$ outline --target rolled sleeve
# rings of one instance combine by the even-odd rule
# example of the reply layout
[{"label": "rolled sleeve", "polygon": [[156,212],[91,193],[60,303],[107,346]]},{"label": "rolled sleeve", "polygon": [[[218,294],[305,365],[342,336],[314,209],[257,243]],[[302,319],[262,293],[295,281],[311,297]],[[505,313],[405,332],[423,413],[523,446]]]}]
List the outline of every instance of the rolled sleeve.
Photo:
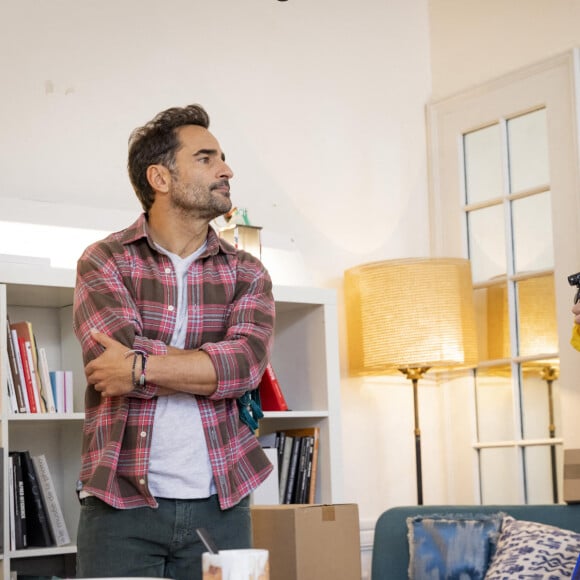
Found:
[{"label": "rolled sleeve", "polygon": [[[240,270],[245,274],[240,276],[243,289],[234,302],[229,318],[225,339],[220,342],[202,344],[201,349],[208,354],[214,366],[218,379],[216,391],[209,397],[213,399],[237,398],[247,391],[257,389],[269,360],[273,342],[273,334],[275,315],[275,305],[273,296],[271,278],[258,261],[246,263]],[[252,281],[246,284],[242,283],[246,277]]]}]

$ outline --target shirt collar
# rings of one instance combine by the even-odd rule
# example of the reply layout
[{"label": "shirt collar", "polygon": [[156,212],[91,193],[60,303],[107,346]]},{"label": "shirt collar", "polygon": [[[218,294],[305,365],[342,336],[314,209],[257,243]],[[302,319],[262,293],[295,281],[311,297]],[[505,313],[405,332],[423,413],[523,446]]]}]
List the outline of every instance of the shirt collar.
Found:
[{"label": "shirt collar", "polygon": [[[149,234],[148,222],[146,213],[142,213],[136,221],[122,232],[120,240],[122,244],[129,244],[134,243],[143,238],[146,238],[150,246],[157,251],[154,243]],[[214,228],[210,226],[208,230],[207,245],[205,252],[200,257],[204,257],[216,255],[219,253],[223,253],[232,255],[236,254],[236,249],[220,238]]]}]

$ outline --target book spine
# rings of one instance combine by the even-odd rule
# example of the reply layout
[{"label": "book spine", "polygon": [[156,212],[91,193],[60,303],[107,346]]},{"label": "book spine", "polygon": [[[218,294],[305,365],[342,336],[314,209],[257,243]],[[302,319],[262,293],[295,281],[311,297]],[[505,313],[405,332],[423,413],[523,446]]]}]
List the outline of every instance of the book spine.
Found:
[{"label": "book spine", "polygon": [[293,499],[298,466],[301,437],[294,437],[293,440],[290,460],[290,464],[288,470],[288,476],[283,503],[288,504],[292,503]]},{"label": "book spine", "polygon": [[15,506],[15,496],[14,479],[13,475],[14,471],[13,457],[9,454],[8,461],[8,470],[9,478],[8,476],[9,494],[9,519],[10,549],[16,549],[16,529]]},{"label": "book spine", "polygon": [[318,427],[313,435],[312,455],[309,478],[309,492],[308,503],[313,504],[315,503],[315,499],[317,478],[319,447],[319,443],[320,437]]},{"label": "book spine", "polygon": [[293,441],[293,437],[289,436],[286,434],[283,446],[282,459],[281,465],[280,486],[280,503],[284,503],[285,493],[289,470],[291,453],[292,449]]},{"label": "book spine", "polygon": [[314,499],[310,497],[310,492],[312,477],[312,467],[314,444],[314,436],[309,436],[308,455],[306,468],[305,486],[302,503],[314,503]]},{"label": "book spine", "polygon": [[10,412],[15,414],[19,413],[18,402],[15,393],[15,388],[14,379],[12,373],[9,368],[8,359],[8,355],[5,350],[4,357],[4,364],[7,369],[7,390],[9,402]]},{"label": "book spine", "polygon": [[304,504],[308,502],[308,491],[307,487],[308,477],[308,464],[310,457],[310,452],[312,436],[304,436],[302,442],[300,454],[299,470],[294,503]]},{"label": "book spine", "polygon": [[23,399],[21,379],[22,379],[18,369],[18,364],[14,350],[13,342],[8,320],[7,325],[7,350],[9,365],[14,385],[14,390],[17,401],[18,412],[22,413],[26,412],[26,407]]},{"label": "book spine", "polygon": [[34,358],[32,348],[32,343],[26,339],[24,342],[26,351],[27,361],[29,368],[36,408],[38,413],[46,412],[40,393],[39,374],[38,376],[37,367]]},{"label": "book spine", "polygon": [[32,458],[33,463],[37,476],[41,492],[48,515],[48,517],[53,537],[57,546],[61,546],[70,543],[70,538],[59,501],[56,492],[46,459],[45,455],[39,455]]},{"label": "book spine", "polygon": [[65,400],[65,384],[64,386],[65,378],[64,371],[60,370],[55,371],[50,371],[49,373],[51,382],[51,386],[55,403],[56,413],[63,413],[66,411]]},{"label": "book spine", "polygon": [[17,334],[15,330],[11,330],[11,335],[13,348],[15,355],[15,359],[17,363],[20,379],[22,400],[24,408],[23,412],[30,413],[30,405],[28,401],[28,398],[26,381],[20,349],[20,346]]},{"label": "book spine", "polygon": [[22,364],[23,372],[25,379],[26,388],[28,404],[30,413],[37,413],[38,411],[36,405],[30,369],[28,363],[25,342],[25,340],[21,338],[18,338],[18,342],[19,346]]},{"label": "book spine", "polygon": [[47,357],[45,348],[41,347],[38,350],[38,358],[39,370],[42,377],[42,387],[45,401],[46,401],[47,412],[52,413],[56,412],[55,402],[54,400],[51,380]]},{"label": "book spine", "polygon": [[15,530],[15,549],[23,549],[27,547],[27,530],[26,511],[24,489],[23,472],[19,454],[14,452],[10,452],[13,459],[13,475],[14,487],[14,508]]},{"label": "book spine", "polygon": [[284,431],[277,431],[277,439],[276,446],[278,453],[278,458],[279,474],[278,472],[279,481],[280,483],[283,459],[285,439],[286,435]]}]

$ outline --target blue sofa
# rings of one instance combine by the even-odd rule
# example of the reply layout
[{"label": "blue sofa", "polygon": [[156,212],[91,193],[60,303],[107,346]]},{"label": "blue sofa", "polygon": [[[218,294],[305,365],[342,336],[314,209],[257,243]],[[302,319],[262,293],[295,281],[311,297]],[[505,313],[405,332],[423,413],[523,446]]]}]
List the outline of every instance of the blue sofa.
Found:
[{"label": "blue sofa", "polygon": [[531,505],[459,506],[455,505],[423,506],[408,506],[392,508],[384,512],[379,518],[375,527],[372,560],[372,580],[408,580],[409,553],[406,518],[414,516],[427,516],[437,514],[457,514],[472,513],[489,514],[499,512],[504,512],[519,520],[532,521],[555,526],[580,533],[580,504],[576,505]]}]

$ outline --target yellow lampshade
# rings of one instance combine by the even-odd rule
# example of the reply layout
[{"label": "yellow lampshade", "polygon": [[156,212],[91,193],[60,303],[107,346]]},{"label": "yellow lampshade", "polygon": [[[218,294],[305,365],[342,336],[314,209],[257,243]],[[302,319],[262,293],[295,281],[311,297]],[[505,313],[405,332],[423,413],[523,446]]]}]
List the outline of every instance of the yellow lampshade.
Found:
[{"label": "yellow lampshade", "polygon": [[[554,278],[552,273],[545,276],[535,277],[519,281],[517,285],[518,317],[518,347],[520,356],[532,356],[542,354],[558,353],[558,343]],[[510,356],[509,316],[506,283],[487,288],[487,360],[506,359]]]},{"label": "yellow lampshade", "polygon": [[446,370],[475,367],[478,360],[471,272],[469,260],[456,258],[412,258],[369,263],[345,271],[345,297],[347,313],[348,341],[350,372],[355,375],[375,375],[396,373],[403,368],[429,367],[435,370]]}]

